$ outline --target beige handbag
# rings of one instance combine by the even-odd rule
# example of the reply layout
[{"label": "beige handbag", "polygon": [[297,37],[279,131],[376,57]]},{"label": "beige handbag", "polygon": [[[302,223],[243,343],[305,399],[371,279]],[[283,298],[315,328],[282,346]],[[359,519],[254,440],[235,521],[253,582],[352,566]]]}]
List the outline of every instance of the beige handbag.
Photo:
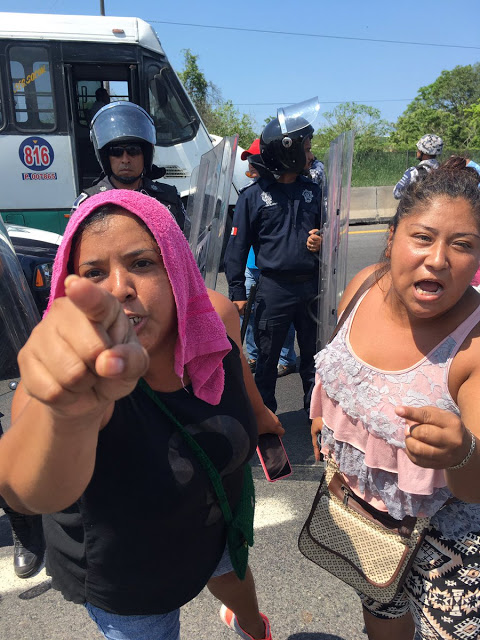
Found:
[{"label": "beige handbag", "polygon": [[300,534],[298,543],[301,553],[319,566],[365,595],[381,603],[390,603],[400,589],[421,544],[429,523],[429,518],[416,518],[409,516],[400,521],[393,518],[387,513],[376,510],[354,494],[345,482],[334,461],[329,458],[309,516]]}]

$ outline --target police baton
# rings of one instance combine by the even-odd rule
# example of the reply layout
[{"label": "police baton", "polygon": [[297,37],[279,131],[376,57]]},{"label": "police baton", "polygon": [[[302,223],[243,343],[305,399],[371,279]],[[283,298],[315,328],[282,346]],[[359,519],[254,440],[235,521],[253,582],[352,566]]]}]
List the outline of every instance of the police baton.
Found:
[{"label": "police baton", "polygon": [[251,313],[252,307],[255,300],[256,290],[257,286],[255,282],[254,284],[252,284],[250,289],[246,307],[245,308],[241,329],[241,343],[243,344],[248,324]]}]

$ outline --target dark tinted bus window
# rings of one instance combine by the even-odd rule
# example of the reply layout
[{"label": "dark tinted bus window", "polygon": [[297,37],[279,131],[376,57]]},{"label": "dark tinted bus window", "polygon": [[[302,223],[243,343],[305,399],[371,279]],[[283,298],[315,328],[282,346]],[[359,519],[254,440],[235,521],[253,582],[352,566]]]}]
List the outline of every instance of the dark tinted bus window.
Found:
[{"label": "dark tinted bus window", "polygon": [[154,121],[157,134],[157,145],[168,146],[192,139],[198,129],[199,123],[195,113],[188,102],[182,95],[183,91],[181,86],[171,70],[166,67],[161,68],[156,65],[149,65],[148,70],[148,110]]},{"label": "dark tinted bus window", "polygon": [[24,131],[49,130],[55,129],[56,124],[55,117],[51,70],[47,49],[43,47],[31,46],[13,46],[8,51],[15,118],[17,128]]}]

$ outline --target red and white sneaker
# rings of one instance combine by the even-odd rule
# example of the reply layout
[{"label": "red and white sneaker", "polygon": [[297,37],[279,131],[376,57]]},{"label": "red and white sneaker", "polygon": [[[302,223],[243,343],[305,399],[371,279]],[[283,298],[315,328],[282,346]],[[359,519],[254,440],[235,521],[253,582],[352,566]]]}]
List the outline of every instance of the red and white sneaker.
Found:
[{"label": "red and white sneaker", "polygon": [[[243,640],[254,640],[252,636],[243,630],[238,623],[238,622],[234,613],[223,604],[220,610],[220,616],[225,625],[236,632]],[[265,625],[265,636],[261,640],[272,640],[269,620],[264,614],[260,613]]]}]

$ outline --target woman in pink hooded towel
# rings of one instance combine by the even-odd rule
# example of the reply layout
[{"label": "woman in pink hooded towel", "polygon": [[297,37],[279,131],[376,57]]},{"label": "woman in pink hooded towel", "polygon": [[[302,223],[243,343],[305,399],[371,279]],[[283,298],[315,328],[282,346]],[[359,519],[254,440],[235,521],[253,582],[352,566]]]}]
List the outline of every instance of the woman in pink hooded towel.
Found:
[{"label": "woman in pink hooded towel", "polygon": [[180,636],[179,609],[206,586],[223,602],[221,617],[241,638],[272,638],[267,617],[259,613],[252,574],[235,568],[225,518],[209,475],[190,440],[202,449],[219,475],[231,511],[235,514],[248,482],[248,462],[256,447],[258,432],[284,433],[277,418],[263,405],[242,352],[237,311],[225,297],[206,289],[184,236],[166,208],[144,194],[116,189],[87,199],[70,219],[54,265],[50,303],[46,313],[18,357],[22,380],[12,406],[12,426],[0,445],[0,492],[18,512],[43,513],[48,567],[53,586],[72,602],[83,604],[105,637],[129,640],[177,640]]}]

